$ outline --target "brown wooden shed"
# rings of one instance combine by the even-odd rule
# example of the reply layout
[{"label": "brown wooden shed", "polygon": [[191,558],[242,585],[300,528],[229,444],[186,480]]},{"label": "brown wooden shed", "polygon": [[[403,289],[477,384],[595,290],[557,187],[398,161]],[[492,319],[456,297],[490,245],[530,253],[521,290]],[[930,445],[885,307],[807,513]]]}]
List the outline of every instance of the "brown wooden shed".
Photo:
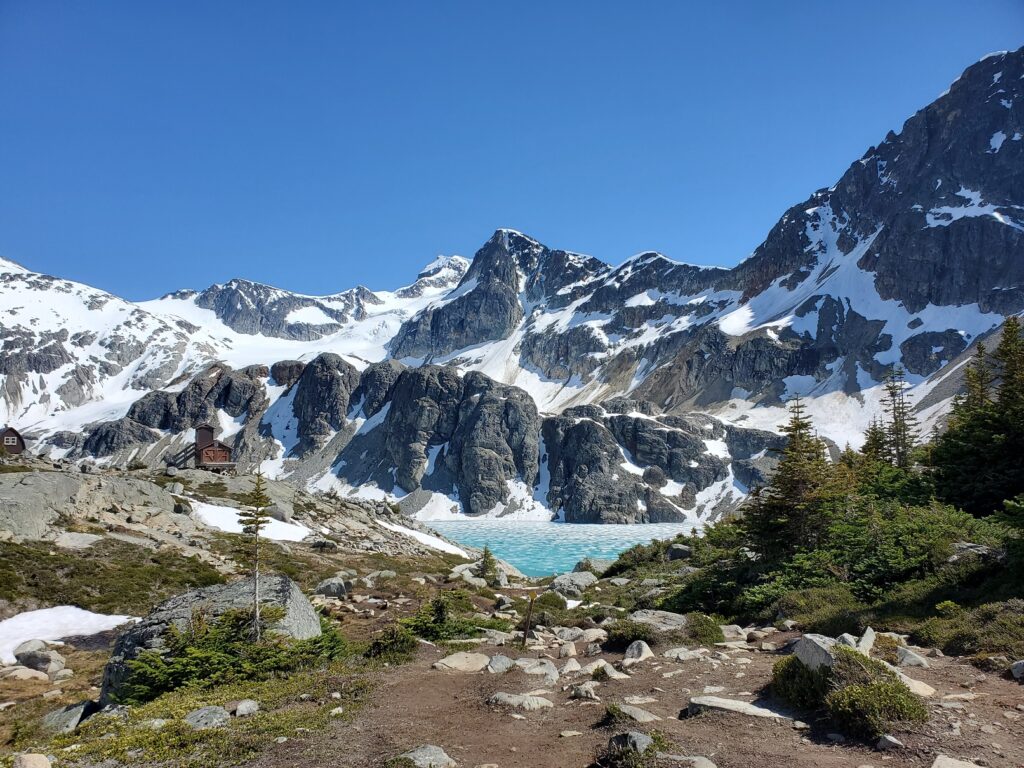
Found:
[{"label": "brown wooden shed", "polygon": [[7,455],[18,455],[23,453],[27,448],[27,444],[23,437],[15,428],[9,426],[0,431],[0,444]]},{"label": "brown wooden shed", "polygon": [[235,464],[233,460],[231,447],[225,443],[215,439],[216,428],[208,423],[198,425],[195,429],[195,464],[197,468],[218,471],[234,470]]}]

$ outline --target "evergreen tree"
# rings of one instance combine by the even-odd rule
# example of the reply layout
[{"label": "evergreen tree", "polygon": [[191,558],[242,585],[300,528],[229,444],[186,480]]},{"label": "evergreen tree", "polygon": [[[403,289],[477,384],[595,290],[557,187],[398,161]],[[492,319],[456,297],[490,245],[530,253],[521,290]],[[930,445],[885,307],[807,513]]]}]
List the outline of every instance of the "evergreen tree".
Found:
[{"label": "evergreen tree", "polygon": [[826,459],[824,443],[813,433],[811,421],[807,417],[802,403],[798,396],[789,405],[790,418],[782,431],[788,438],[779,463],[768,486],[753,493],[744,510],[743,526],[751,549],[759,553],[765,562],[776,562],[801,548],[814,546],[824,531],[830,501],[835,497],[833,482],[835,475],[832,467]]},{"label": "evergreen tree", "polygon": [[886,428],[887,444],[891,462],[899,468],[906,469],[911,465],[911,459],[917,436],[917,423],[906,395],[905,373],[899,365],[890,370],[885,382],[885,396],[884,407],[888,417]]},{"label": "evergreen tree", "polygon": [[994,375],[988,357],[987,349],[984,344],[979,344],[976,353],[966,369],[965,374],[965,395],[957,400],[953,413],[974,413],[984,408],[991,406],[992,402]]},{"label": "evergreen tree", "polygon": [[498,586],[498,582],[499,578],[498,573],[497,561],[488,545],[484,546],[480,567],[480,578],[484,579],[490,587]]},{"label": "evergreen tree", "polygon": [[1003,509],[1003,502],[1024,494],[1024,352],[1024,342],[1019,318],[1006,318],[999,345],[990,357],[981,345],[965,374],[966,394],[955,402],[948,429],[935,441],[930,460],[934,473],[937,498],[977,515],[988,515]]},{"label": "evergreen tree", "polygon": [[271,502],[266,492],[265,480],[261,472],[257,472],[252,490],[245,498],[246,507],[238,515],[243,527],[243,535],[251,538],[247,551],[247,558],[253,580],[253,633],[256,641],[261,640],[262,628],[260,609],[260,584],[259,580],[261,561],[261,532],[270,520],[267,510]]},{"label": "evergreen tree", "polygon": [[1005,321],[1000,342],[994,356],[999,365],[999,377],[998,406],[1014,424],[1015,428],[1020,428],[1024,419],[1024,338],[1022,332],[1020,319],[1015,316],[1010,316]]},{"label": "evergreen tree", "polygon": [[860,451],[861,455],[870,460],[891,463],[888,440],[885,428],[878,419],[873,419],[865,432],[865,441]]}]

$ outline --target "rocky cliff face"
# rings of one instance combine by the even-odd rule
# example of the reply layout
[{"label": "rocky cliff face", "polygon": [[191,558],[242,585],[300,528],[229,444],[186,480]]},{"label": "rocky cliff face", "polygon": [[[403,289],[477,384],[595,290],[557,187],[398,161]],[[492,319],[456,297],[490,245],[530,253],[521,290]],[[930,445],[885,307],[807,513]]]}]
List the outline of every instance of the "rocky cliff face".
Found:
[{"label": "rocky cliff face", "polygon": [[926,424],[936,424],[956,387],[957,363],[1008,314],[1024,311],[1024,50],[991,56],[969,67],[947,92],[854,162],[837,183],[787,210],[752,255],[732,269],[698,267],[646,252],[615,266],[545,245],[512,230],[498,230],[470,261],[454,256],[435,260],[406,288],[376,292],[361,288],[321,297],[303,296],[243,280],[134,305],[97,290],[0,262],[1,418],[20,427],[55,455],[156,462],[202,420],[218,423],[244,465],[320,487],[396,494],[423,515],[439,513],[432,493],[470,514],[553,514],[584,521],[655,521],[725,510],[762,476],[771,430],[782,421],[785,399],[802,394],[824,437],[853,445],[878,409],[881,379],[893,364],[904,365]]}]

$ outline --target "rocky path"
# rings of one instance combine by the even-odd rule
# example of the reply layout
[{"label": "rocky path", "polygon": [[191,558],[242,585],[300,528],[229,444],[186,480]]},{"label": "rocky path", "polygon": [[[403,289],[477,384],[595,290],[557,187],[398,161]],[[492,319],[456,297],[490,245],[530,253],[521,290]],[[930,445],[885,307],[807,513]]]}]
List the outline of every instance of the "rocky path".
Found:
[{"label": "rocky path", "polygon": [[[762,695],[778,653],[735,642],[734,647],[707,648],[699,657],[680,661],[666,659],[659,648],[654,657],[630,665],[623,677],[586,685],[592,676],[572,671],[554,680],[541,674],[527,674],[525,662],[500,675],[484,671],[442,671],[432,666],[447,655],[442,649],[425,646],[413,663],[379,672],[370,704],[349,721],[334,723],[328,733],[312,734],[310,740],[284,743],[253,765],[262,768],[300,765],[368,768],[422,745],[439,745],[459,766],[511,768],[582,768],[589,765],[614,734],[629,730],[658,731],[672,744],[671,752],[681,757],[664,760],[658,765],[733,768],[788,766],[858,767],[867,766],[932,766],[941,754],[996,768],[1024,766],[1024,695],[1019,684],[983,673],[957,659],[931,659],[929,668],[912,668],[914,678],[936,689],[927,700],[932,717],[926,725],[892,734],[905,746],[882,752],[869,745],[843,740],[822,724],[790,720],[778,702]],[[473,652],[549,662],[560,669],[577,661],[583,668],[600,660],[621,667],[623,654],[559,658],[557,643],[543,650],[482,646]],[[498,693],[529,697],[552,703],[525,709],[490,703]],[[749,703],[765,708],[764,716],[724,711],[722,707],[744,708]],[[620,709],[617,722],[607,722],[608,704]],[[481,665],[457,659],[453,664],[476,670]],[[796,635],[781,633],[772,639],[782,643]],[[680,719],[681,713],[699,709],[704,711]]]}]

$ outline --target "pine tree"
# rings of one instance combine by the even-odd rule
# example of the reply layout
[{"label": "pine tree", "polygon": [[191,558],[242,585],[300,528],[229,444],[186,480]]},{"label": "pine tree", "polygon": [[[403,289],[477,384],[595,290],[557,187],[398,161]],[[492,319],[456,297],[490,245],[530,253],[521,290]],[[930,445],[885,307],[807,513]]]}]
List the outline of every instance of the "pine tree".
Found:
[{"label": "pine tree", "polygon": [[994,353],[989,355],[982,345],[965,374],[966,394],[955,402],[948,429],[936,439],[929,461],[934,469],[936,497],[978,516],[988,515],[1001,510],[1005,501],[1013,499],[1024,493],[1024,342],[1019,318],[1009,316],[1004,324],[1000,341]]},{"label": "pine tree", "polygon": [[482,555],[480,566],[480,578],[484,579],[490,588],[498,585],[499,578],[498,573],[497,561],[488,545],[485,544]]},{"label": "pine tree", "polygon": [[781,429],[788,439],[769,485],[753,494],[744,509],[743,525],[751,548],[760,554],[766,563],[776,562],[801,548],[815,546],[825,530],[826,518],[835,495],[833,485],[835,478],[834,468],[827,462],[824,444],[814,433],[801,401],[798,396],[789,405],[789,422]]},{"label": "pine tree", "polygon": [[873,419],[865,432],[865,441],[860,451],[861,455],[870,460],[881,462],[891,462],[888,439],[885,428],[878,419]]},{"label": "pine tree", "polygon": [[259,580],[261,561],[261,532],[271,519],[267,511],[271,501],[266,492],[265,480],[261,472],[257,472],[252,490],[247,495],[245,501],[246,507],[240,512],[239,519],[243,526],[243,535],[252,537],[248,549],[248,559],[253,581],[253,634],[256,641],[260,641],[262,636],[262,627],[260,605],[260,584]]},{"label": "pine tree", "polygon": [[906,395],[905,373],[899,365],[890,370],[885,382],[885,398],[884,407],[888,417],[886,428],[887,443],[892,463],[902,469],[910,468],[913,449],[917,438],[917,423]]},{"label": "pine tree", "polygon": [[999,380],[998,403],[1000,408],[1012,418],[1021,419],[1024,415],[1024,338],[1019,317],[1012,316],[1005,319],[1001,339],[994,356],[999,365]]},{"label": "pine tree", "polygon": [[965,385],[966,391],[963,397],[958,400],[956,405],[962,407],[954,408],[954,414],[958,411],[972,413],[984,408],[989,407],[992,403],[994,376],[985,345],[980,343],[972,360],[968,365],[965,372]]}]

